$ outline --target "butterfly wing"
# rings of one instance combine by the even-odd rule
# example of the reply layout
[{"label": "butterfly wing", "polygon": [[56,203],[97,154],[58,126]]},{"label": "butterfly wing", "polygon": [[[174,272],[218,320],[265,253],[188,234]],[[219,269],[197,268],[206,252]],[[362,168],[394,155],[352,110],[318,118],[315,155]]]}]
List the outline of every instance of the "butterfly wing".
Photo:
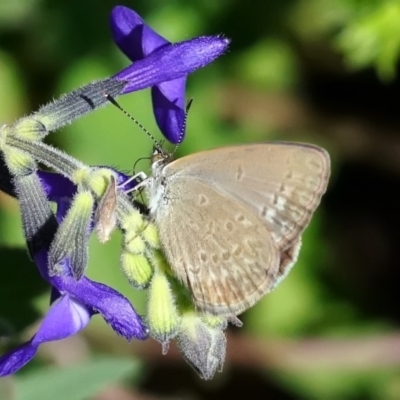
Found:
[{"label": "butterfly wing", "polygon": [[312,215],[326,190],[330,172],[330,161],[328,153],[324,149],[312,145],[293,143],[265,143],[227,147],[194,154],[177,160],[166,166],[165,171],[166,176],[170,176],[177,180],[201,180],[235,201],[246,205],[265,224],[278,248],[284,251],[293,245],[309,223]]},{"label": "butterfly wing", "polygon": [[223,315],[238,314],[251,306],[273,287],[280,278],[284,276],[295,260],[300,244],[300,237],[326,189],[330,171],[328,154],[320,147],[291,143],[272,143],[228,147],[199,153],[174,161],[163,169],[162,176],[163,194],[159,199],[152,215],[158,228],[163,249],[177,277],[191,289],[196,304],[200,309]]},{"label": "butterfly wing", "polygon": [[191,291],[196,306],[200,309],[214,314],[230,316],[239,314],[250,307],[272,288],[279,270],[279,252],[266,229],[256,216],[241,204],[233,201],[202,182],[193,179],[185,182],[184,188],[175,185],[169,186],[165,193],[168,203],[164,213],[155,219],[164,252],[175,274]]}]

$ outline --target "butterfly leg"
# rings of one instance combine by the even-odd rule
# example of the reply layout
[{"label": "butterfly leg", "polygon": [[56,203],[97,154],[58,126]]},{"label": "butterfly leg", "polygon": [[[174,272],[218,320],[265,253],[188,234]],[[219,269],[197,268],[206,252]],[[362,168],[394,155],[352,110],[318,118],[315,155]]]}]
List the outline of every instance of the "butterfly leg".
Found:
[{"label": "butterfly leg", "polygon": [[132,176],[122,184],[117,187],[122,189],[127,185],[133,181],[139,181],[139,182],[135,187],[128,189],[123,192],[128,193],[135,191],[140,190],[142,187],[147,185],[147,179],[148,179],[147,175],[143,172],[138,172],[138,173]]}]

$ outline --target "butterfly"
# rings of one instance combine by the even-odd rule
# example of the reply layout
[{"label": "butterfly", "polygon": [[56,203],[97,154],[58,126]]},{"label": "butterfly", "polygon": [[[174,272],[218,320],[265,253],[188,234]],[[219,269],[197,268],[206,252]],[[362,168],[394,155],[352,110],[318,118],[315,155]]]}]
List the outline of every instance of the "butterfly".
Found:
[{"label": "butterfly", "polygon": [[139,185],[144,186],[148,197],[149,218],[156,225],[163,251],[175,275],[190,291],[197,309],[216,315],[229,317],[241,313],[253,305],[274,288],[288,272],[297,259],[301,244],[301,237],[327,188],[330,172],[330,159],[328,153],[320,147],[310,144],[277,142],[273,143],[250,144],[219,148],[194,154],[175,160],[169,155],[157,150],[153,157],[152,174]]}]

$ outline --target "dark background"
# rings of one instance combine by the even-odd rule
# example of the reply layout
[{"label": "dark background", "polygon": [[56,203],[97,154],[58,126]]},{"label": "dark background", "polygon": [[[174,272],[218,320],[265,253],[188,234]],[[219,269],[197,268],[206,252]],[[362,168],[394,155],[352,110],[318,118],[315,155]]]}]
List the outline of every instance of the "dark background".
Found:
[{"label": "dark background", "polygon": [[[240,396],[251,399],[400,399],[399,233],[400,137],[398,58],[400,50],[400,3],[396,1],[322,0],[187,1],[137,0],[123,3],[139,12],[154,29],[173,42],[196,36],[223,33],[233,41],[228,54],[189,78],[187,95],[194,97],[185,141],[178,151],[179,155],[227,144],[273,140],[305,141],[321,145],[332,155],[332,174],[329,189],[304,236],[302,253],[292,273],[275,291],[242,316],[244,327],[228,329],[228,350],[225,369],[210,382],[200,381],[173,346],[167,356],[162,356],[159,344],[152,341],[127,345],[96,317],[82,335],[62,342],[42,346],[36,360],[12,378],[0,380],[0,392],[21,388],[11,397],[17,400],[31,397],[20,397],[29,380],[57,389],[56,381],[49,381],[46,367],[95,363],[99,354],[117,357],[130,354],[136,363],[133,371],[123,372],[124,382],[99,385],[89,392],[94,399],[222,399]],[[8,124],[61,94],[91,81],[115,74],[129,63],[113,44],[107,18],[116,1],[2,0],[0,4],[0,121]],[[17,202],[0,192],[0,346],[5,348],[29,337],[48,305],[48,288],[40,279],[24,250]],[[151,154],[152,143],[135,125],[110,105],[49,136],[48,141],[88,164],[113,165],[130,172],[136,159]],[[89,276],[121,290],[142,313],[145,308],[145,295],[134,290],[124,280],[118,265],[120,238],[117,233],[106,246],[92,240]],[[121,97],[120,103],[156,136],[161,138],[153,119],[148,90]],[[140,169],[148,169],[146,161],[140,162]]]}]

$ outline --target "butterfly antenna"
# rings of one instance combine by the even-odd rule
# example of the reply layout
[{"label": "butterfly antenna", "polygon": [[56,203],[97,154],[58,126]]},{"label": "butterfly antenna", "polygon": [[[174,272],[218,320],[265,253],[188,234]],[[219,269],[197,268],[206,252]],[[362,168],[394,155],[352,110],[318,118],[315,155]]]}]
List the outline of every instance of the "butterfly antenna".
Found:
[{"label": "butterfly antenna", "polygon": [[149,157],[140,157],[142,158],[138,158],[135,162],[133,168],[133,175],[137,174],[136,173],[136,166],[140,161],[144,160],[148,160],[151,158]]},{"label": "butterfly antenna", "polygon": [[190,109],[193,102],[193,98],[190,98],[187,103],[185,111],[185,115],[182,128],[178,139],[178,142],[175,147],[172,153],[173,154],[176,152],[182,140],[185,133],[187,121],[188,114]]},{"label": "butterfly antenna", "polygon": [[161,148],[160,144],[150,132],[135,118],[124,109],[122,107],[112,96],[106,93],[104,95],[107,100],[121,111],[131,120],[143,131],[146,133],[155,144],[156,146]]}]

